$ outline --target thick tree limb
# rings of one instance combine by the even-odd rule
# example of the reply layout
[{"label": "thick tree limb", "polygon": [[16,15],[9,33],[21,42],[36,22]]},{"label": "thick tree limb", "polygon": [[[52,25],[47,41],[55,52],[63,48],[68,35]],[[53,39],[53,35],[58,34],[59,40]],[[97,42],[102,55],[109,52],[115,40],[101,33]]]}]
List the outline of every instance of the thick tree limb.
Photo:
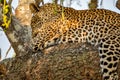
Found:
[{"label": "thick tree limb", "polygon": [[[10,26],[5,32],[5,33],[7,36],[16,54],[16,56],[26,55],[24,54],[28,53],[25,51],[29,51],[28,48],[31,44],[30,45],[31,35],[31,27],[29,26],[22,26],[17,19],[13,16],[12,17],[12,21]],[[2,20],[1,18],[0,21],[0,26],[2,26]],[[2,12],[0,12],[0,17],[2,18]],[[0,6],[0,11],[2,11],[1,8]]]},{"label": "thick tree limb", "polygon": [[[91,46],[87,44],[68,44],[64,45],[63,44],[56,46],[50,49],[48,49],[44,50],[44,55],[40,55],[43,53],[28,54],[24,56],[19,57],[11,59],[5,60],[2,62],[1,63],[2,66],[3,64],[6,70],[6,73],[4,73],[4,76],[0,77],[2,80],[6,79],[5,80],[41,80],[101,80],[101,75],[99,71],[100,71],[99,63],[99,59],[98,54],[96,50],[97,49],[91,48]],[[87,46],[89,47],[86,47]]]},{"label": "thick tree limb", "polygon": [[[88,44],[84,44],[78,43],[80,44],[76,43],[77,44],[71,43],[73,44],[64,44],[58,45],[49,49],[44,50],[44,55],[41,55],[43,54],[39,52],[39,53],[28,54],[24,56],[19,57],[10,59],[7,59],[1,62],[0,65],[3,67],[1,68],[0,69],[2,75],[3,73],[3,76],[0,76],[0,79],[3,80],[102,80],[102,76],[100,72],[99,59],[99,57],[98,52],[96,48],[94,48]],[[118,71],[120,72],[120,65]]]},{"label": "thick tree limb", "polygon": [[116,4],[116,6],[119,10],[120,8],[120,0],[118,0]]},{"label": "thick tree limb", "polygon": [[16,20],[14,16],[12,19],[12,23],[10,27],[10,29],[9,27],[6,31],[6,34],[11,44],[14,49],[17,56],[20,56],[25,54],[26,53],[28,52],[25,52],[29,50],[25,50],[32,44],[30,44],[31,36],[31,27],[29,26],[22,26],[22,25],[18,23],[17,18]]}]

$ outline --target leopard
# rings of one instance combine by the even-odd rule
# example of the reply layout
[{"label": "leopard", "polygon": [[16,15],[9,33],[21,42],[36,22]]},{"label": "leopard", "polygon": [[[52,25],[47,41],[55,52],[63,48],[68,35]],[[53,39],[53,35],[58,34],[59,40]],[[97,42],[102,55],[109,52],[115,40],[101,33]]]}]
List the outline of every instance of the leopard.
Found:
[{"label": "leopard", "polygon": [[[103,80],[117,80],[119,79],[117,70],[119,62],[120,56],[120,14],[116,12],[110,10],[104,9],[96,9],[80,10],[76,10],[72,8],[68,7],[64,7],[58,4],[51,3],[47,3],[37,8],[37,9],[33,15],[31,22],[32,33],[32,37],[33,51],[37,52],[49,47],[60,44],[71,43],[89,43],[94,46],[97,46],[98,48],[99,55],[100,59],[100,63],[101,71],[103,76]],[[35,8],[35,6],[31,5]]]}]

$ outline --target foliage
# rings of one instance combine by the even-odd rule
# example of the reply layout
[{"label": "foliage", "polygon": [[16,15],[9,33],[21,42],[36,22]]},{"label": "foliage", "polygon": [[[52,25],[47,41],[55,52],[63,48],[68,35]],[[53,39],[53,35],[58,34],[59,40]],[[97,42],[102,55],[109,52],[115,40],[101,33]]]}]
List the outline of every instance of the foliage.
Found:
[{"label": "foliage", "polygon": [[[58,1],[59,0],[53,0],[51,1],[55,4],[54,7],[55,5],[54,14],[57,14],[57,9],[56,5]],[[61,11],[62,20],[64,20],[64,7],[63,7],[62,8],[62,13]],[[60,4],[63,6],[63,1],[64,3],[64,0],[60,0]]]},{"label": "foliage", "polygon": [[3,22],[2,26],[7,29],[9,26],[11,22],[11,13],[10,15],[10,19],[7,15],[9,12],[9,8],[10,8],[8,4],[6,4],[6,0],[4,0],[3,9]]},{"label": "foliage", "polygon": [[[64,7],[63,7],[62,8],[62,20],[64,20]],[[64,0],[60,0],[60,4],[63,6],[63,1],[64,3]]]}]

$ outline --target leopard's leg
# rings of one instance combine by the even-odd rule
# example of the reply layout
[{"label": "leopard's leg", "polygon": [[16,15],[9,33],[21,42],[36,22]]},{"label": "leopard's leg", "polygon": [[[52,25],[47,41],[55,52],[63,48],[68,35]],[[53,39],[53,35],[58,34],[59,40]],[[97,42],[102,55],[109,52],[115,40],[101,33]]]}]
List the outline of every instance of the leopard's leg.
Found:
[{"label": "leopard's leg", "polygon": [[101,69],[102,67],[103,80],[118,80],[117,68],[119,61],[120,49],[120,45],[118,41],[117,43],[115,36],[114,39],[112,35],[111,37],[107,37],[104,39],[102,39],[99,47],[100,62]]},{"label": "leopard's leg", "polygon": [[58,44],[59,44],[60,39],[61,35],[57,34],[55,36],[44,43],[44,48],[46,48],[57,45]]}]

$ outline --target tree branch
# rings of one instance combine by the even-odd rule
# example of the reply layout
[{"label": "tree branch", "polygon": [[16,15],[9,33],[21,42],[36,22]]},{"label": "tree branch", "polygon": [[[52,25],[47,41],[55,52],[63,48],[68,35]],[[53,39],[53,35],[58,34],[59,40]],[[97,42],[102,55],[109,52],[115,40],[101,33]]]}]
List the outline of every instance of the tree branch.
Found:
[{"label": "tree branch", "polygon": [[[5,33],[8,38],[8,39],[10,42],[16,54],[16,56],[26,55],[25,54],[28,52],[25,52],[31,50],[27,47],[30,47],[31,43],[30,45],[31,35],[31,27],[29,26],[22,26],[17,19],[13,16],[12,17],[11,24],[9,28],[5,31]],[[0,21],[1,25],[0,26],[1,26],[3,21],[2,20],[1,18]],[[2,19],[2,12],[0,12],[0,16]],[[2,8],[1,6],[0,9]],[[2,11],[1,9],[0,11]]]},{"label": "tree branch", "polygon": [[120,0],[119,0],[116,2],[116,6],[120,11]]}]

